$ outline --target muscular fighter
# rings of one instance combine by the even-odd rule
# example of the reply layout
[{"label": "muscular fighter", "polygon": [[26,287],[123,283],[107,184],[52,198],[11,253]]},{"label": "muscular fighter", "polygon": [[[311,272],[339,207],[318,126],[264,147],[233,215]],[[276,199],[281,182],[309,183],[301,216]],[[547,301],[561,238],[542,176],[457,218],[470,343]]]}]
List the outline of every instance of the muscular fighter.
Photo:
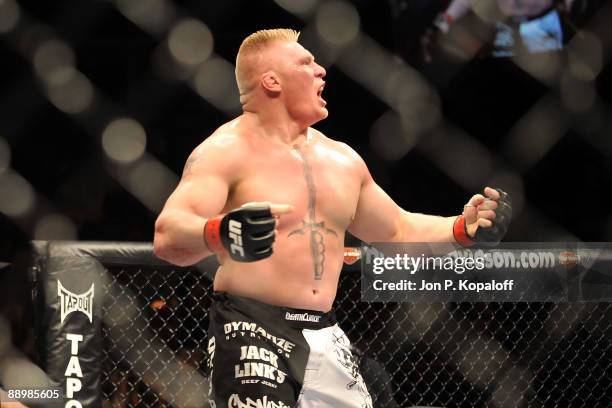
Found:
[{"label": "muscular fighter", "polygon": [[298,33],[292,30],[278,29],[256,32],[245,39],[237,53],[236,77],[244,114],[223,125],[194,149],[186,163],[181,181],[168,200],[156,223],[154,245],[157,256],[177,265],[191,265],[212,254],[217,255],[220,265],[214,280],[214,301],[210,311],[209,346],[212,366],[210,404],[217,407],[251,406],[268,401],[276,407],[297,406],[371,407],[371,400],[350,351],[348,339],[336,324],[331,310],[343,262],[345,230],[366,242],[459,242],[467,246],[475,240],[500,241],[509,221],[509,205],[503,192],[490,188],[472,197],[460,217],[441,217],[407,212],[399,207],[373,180],[363,159],[346,144],[331,139],[310,126],[329,116],[323,96],[325,69],[316,63],[312,54],[298,43]]}]

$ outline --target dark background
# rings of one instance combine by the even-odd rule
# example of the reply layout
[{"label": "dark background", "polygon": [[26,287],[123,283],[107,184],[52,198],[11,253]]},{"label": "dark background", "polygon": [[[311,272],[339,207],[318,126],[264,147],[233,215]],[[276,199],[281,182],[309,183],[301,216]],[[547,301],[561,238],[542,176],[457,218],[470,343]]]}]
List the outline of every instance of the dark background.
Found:
[{"label": "dark background", "polygon": [[[315,127],[331,137],[348,143],[363,156],[375,179],[399,205],[410,211],[447,215],[457,214],[470,196],[489,184],[509,190],[515,210],[507,241],[612,241],[612,113],[612,66],[609,62],[612,42],[612,6],[608,0],[576,0],[571,19],[582,35],[567,27],[567,51],[514,59],[493,59],[486,54],[491,28],[470,14],[437,47],[432,65],[423,63],[419,41],[435,16],[449,1],[419,0],[353,0],[362,33],[386,51],[385,63],[365,57],[349,45],[343,58],[330,59],[313,39],[317,18],[314,14],[299,18],[278,5],[284,1],[167,1],[174,11],[173,22],[189,17],[204,22],[214,36],[214,54],[232,64],[242,39],[259,28],[288,27],[301,30],[303,42],[327,69],[325,97],[331,115]],[[154,223],[163,200],[172,189],[191,150],[233,115],[199,94],[186,80],[166,74],[177,70],[167,52],[167,38],[172,22],[154,30],[134,23],[121,10],[120,4],[142,5],[144,11],[158,0],[57,0],[52,2],[0,0],[0,141],[10,149],[10,171],[4,168],[0,142],[0,208],[18,194],[7,181],[7,173],[18,174],[32,189],[35,199],[30,211],[16,215],[0,214],[0,261],[13,262],[25,257],[31,239],[69,239],[107,241],[152,241]],[[453,315],[472,315],[476,332],[489,330],[512,349],[515,341],[523,344],[524,359],[539,353],[546,356],[527,361],[538,374],[535,383],[544,402],[549,389],[562,388],[568,392],[559,401],[585,400],[603,395],[610,347],[589,331],[591,327],[609,331],[608,305],[530,305],[505,307],[466,304],[456,306]],[[117,117],[129,117],[139,122],[147,134],[147,154],[176,176],[168,181],[151,176],[145,183],[169,187],[157,193],[158,206],[147,204],[124,181],[131,168],[119,166],[105,155],[101,141],[104,128]],[[50,39],[59,39],[74,51],[74,67],[92,83],[96,97],[90,107],[81,113],[67,113],[52,102],[47,85],[33,67],[37,49]],[[415,346],[414,372],[398,368],[393,374],[418,386],[403,389],[414,394],[413,401],[437,401],[454,397],[437,392],[448,384],[465,384],[455,367],[442,361],[435,348],[461,344],[463,332],[450,325],[439,332],[439,338],[426,338]],[[11,322],[13,342],[33,357],[32,310],[27,310],[28,288],[24,271],[0,267],[0,312]],[[530,341],[557,306],[559,319],[569,326],[578,320],[581,324],[554,347],[543,341],[538,349]],[[407,93],[420,86],[427,89],[403,105],[406,130],[399,126],[393,98],[384,98],[399,66],[405,76],[394,84]],[[393,329],[401,324],[392,319],[396,305],[390,305],[389,319],[378,314],[361,322],[367,326],[383,325],[388,331],[379,340],[394,339]],[[597,67],[592,79],[571,78],[571,61]],[[19,6],[19,25],[6,31],[7,3]],[[461,59],[443,44],[451,37],[459,40],[459,48],[473,50]],[[544,78],[525,67],[525,63],[552,69],[552,74]],[[54,227],[41,228],[50,215],[63,220]],[[402,145],[401,133],[415,143],[409,149]],[[358,299],[358,286],[342,289]],[[368,77],[359,75],[374,67],[378,70]],[[430,387],[430,375],[443,385]],[[338,307],[341,312],[354,309],[350,304]],[[566,375],[575,387],[557,379]],[[388,344],[379,350],[403,349]],[[174,327],[165,320],[161,326],[165,330]],[[420,335],[422,327],[415,325],[412,330]],[[588,97],[594,100],[576,109]],[[552,343],[559,338],[546,334]]]},{"label": "dark background", "polygon": [[[69,0],[49,2],[19,0],[22,19],[17,29],[0,35],[0,136],[10,145],[12,169],[28,181],[38,196],[34,210],[14,218],[0,213],[0,260],[11,261],[31,238],[56,239],[51,231],[36,237],[36,222],[46,213],[65,215],[77,228],[71,238],[85,240],[151,241],[156,214],[116,181],[101,147],[99,134],[109,120],[117,116],[128,116],[140,122],[147,133],[147,151],[179,176],[186,157],[196,145],[230,117],[197,94],[186,83],[160,75],[154,64],[165,35],[153,36],[130,21],[110,2],[97,0]],[[420,57],[419,38],[435,14],[448,2],[353,0],[359,14],[362,31],[385,49],[410,63],[439,95],[443,121],[419,135],[417,145],[396,161],[384,160],[373,148],[369,134],[373,123],[390,108],[367,88],[334,65],[328,66],[326,94],[330,117],[315,126],[331,137],[348,143],[364,157],[375,179],[402,207],[410,211],[447,215],[457,214],[469,197],[478,190],[459,183],[452,176],[456,169],[443,167],[431,157],[448,157],[468,169],[474,164],[473,155],[462,161],[462,151],[450,147],[445,135],[458,129],[499,164],[513,173],[512,182],[493,173],[480,175],[479,187],[493,182],[515,194],[515,219],[506,239],[514,241],[612,240],[610,110],[612,67],[609,63],[610,32],[596,32],[603,48],[603,67],[593,82],[597,95],[596,107],[580,114],[560,107],[554,116],[569,125],[534,164],[521,169],[507,147],[513,126],[543,98],[561,99],[559,82],[541,82],[510,59],[494,59],[479,55],[462,62],[439,51],[432,65],[424,64]],[[214,35],[214,52],[232,63],[242,38],[258,29],[280,26],[305,30],[310,23],[291,14],[272,1],[170,1],[181,14],[202,20]],[[51,36],[66,42],[75,52],[75,67],[88,78],[109,107],[84,116],[65,114],[49,101],[43,85],[34,72],[31,56],[36,44]],[[590,30],[594,20],[610,18],[609,2],[593,2],[574,19],[578,26]],[[541,136],[535,131],[531,136],[535,141]],[[564,62],[568,55],[559,53]]]}]

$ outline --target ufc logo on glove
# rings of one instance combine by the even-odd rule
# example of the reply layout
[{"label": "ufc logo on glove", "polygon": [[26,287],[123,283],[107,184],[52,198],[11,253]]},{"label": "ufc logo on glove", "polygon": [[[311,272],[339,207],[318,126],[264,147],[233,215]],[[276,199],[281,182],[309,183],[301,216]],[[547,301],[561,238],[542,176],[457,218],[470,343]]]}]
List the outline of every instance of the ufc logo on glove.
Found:
[{"label": "ufc logo on glove", "polygon": [[269,203],[248,203],[239,208],[222,215],[208,219],[204,227],[204,237],[207,247],[214,253],[224,253],[229,255],[233,260],[241,262],[254,262],[271,256],[275,233],[276,220],[272,215]]},{"label": "ufc logo on glove", "polygon": [[229,220],[229,237],[232,241],[230,246],[230,250],[233,255],[238,253],[240,257],[244,257],[244,252],[242,240],[242,223],[235,220]]}]

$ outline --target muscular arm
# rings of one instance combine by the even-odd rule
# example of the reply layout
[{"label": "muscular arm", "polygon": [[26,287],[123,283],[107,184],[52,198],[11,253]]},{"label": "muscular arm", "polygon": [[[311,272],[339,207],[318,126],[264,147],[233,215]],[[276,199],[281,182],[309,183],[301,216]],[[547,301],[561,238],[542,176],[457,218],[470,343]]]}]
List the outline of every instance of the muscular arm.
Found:
[{"label": "muscular arm", "polygon": [[362,182],[358,205],[353,222],[349,227],[349,231],[358,238],[366,242],[455,242],[452,231],[453,223],[456,217],[442,217],[408,212],[399,207],[374,181],[362,159],[354,152],[362,173]]},{"label": "muscular arm", "polygon": [[349,228],[351,233],[365,242],[455,242],[452,231],[452,226],[456,217],[443,217],[409,212],[402,209],[378,186],[370,176],[362,186],[358,205],[354,220]]},{"label": "muscular arm", "polygon": [[230,186],[235,175],[235,150],[232,142],[236,139],[233,135],[213,135],[194,150],[187,161],[180,183],[168,199],[155,224],[154,248],[156,256],[176,265],[191,265],[211,254],[206,246],[203,236],[203,229],[207,219],[217,215],[223,210],[227,199]]}]

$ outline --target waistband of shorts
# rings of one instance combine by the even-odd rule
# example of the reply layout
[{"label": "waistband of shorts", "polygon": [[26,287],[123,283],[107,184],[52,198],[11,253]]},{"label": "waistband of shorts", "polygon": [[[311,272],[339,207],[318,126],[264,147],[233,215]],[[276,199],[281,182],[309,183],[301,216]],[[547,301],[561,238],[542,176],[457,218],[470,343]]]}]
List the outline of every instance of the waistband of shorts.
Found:
[{"label": "waistband of shorts", "polygon": [[336,319],[334,311],[324,312],[313,310],[291,308],[267,304],[260,301],[245,297],[235,295],[224,292],[213,292],[213,300],[216,302],[226,302],[253,318],[265,320],[272,319],[276,322],[281,321],[290,326],[299,328],[316,330],[332,326],[336,324]]}]

